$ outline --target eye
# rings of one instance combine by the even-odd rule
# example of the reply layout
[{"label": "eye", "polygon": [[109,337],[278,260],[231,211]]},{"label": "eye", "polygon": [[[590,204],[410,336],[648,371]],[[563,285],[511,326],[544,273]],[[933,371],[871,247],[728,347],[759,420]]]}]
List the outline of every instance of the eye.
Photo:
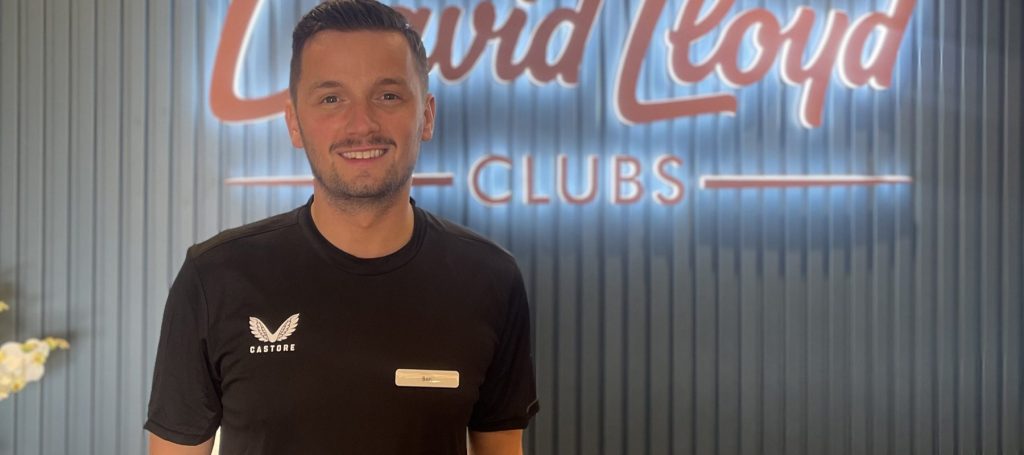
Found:
[{"label": "eye", "polygon": [[334,95],[329,95],[324,97],[321,101],[322,104],[333,104],[338,102],[339,100],[338,96]]},{"label": "eye", "polygon": [[381,96],[381,99],[384,101],[392,102],[401,100],[401,98],[398,94],[392,93],[386,93]]}]

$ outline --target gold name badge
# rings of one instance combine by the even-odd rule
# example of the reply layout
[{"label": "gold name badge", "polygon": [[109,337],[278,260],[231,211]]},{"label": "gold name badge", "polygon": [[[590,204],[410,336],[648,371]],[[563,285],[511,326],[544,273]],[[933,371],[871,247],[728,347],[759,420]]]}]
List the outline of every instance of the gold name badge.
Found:
[{"label": "gold name badge", "polygon": [[395,373],[395,385],[401,387],[451,388],[458,388],[459,384],[459,371],[435,370],[397,369]]}]

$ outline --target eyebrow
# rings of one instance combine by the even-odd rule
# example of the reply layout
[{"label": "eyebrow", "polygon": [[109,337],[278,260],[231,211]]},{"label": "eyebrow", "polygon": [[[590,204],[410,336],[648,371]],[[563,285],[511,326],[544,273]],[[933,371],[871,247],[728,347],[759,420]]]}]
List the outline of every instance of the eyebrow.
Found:
[{"label": "eyebrow", "polygon": [[[323,89],[335,89],[344,87],[343,83],[333,80],[327,80],[323,81],[320,81],[312,85],[307,91],[311,93]],[[400,77],[386,77],[377,80],[374,85],[379,86],[388,86],[392,85],[407,86],[409,85],[405,79]]]},{"label": "eyebrow", "polygon": [[403,86],[408,85],[407,81],[403,78],[382,78],[377,80],[375,84],[379,86],[388,85],[401,85]]},{"label": "eyebrow", "polygon": [[314,84],[308,89],[308,92],[314,92],[321,89],[334,88],[339,88],[343,86],[340,82],[331,80],[321,81]]}]

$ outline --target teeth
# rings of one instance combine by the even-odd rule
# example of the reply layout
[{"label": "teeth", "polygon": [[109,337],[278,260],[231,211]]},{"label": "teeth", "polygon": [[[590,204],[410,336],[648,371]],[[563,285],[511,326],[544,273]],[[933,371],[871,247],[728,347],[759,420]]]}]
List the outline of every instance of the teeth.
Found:
[{"label": "teeth", "polygon": [[343,153],[342,156],[347,159],[370,159],[379,157],[384,154],[384,149],[375,149],[373,150],[351,152]]}]

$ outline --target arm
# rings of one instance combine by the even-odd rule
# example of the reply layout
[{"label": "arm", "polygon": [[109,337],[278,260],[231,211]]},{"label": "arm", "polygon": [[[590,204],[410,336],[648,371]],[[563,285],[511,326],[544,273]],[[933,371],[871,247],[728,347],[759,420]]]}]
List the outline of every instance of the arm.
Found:
[{"label": "arm", "polygon": [[470,448],[469,453],[472,455],[523,455],[522,442],[523,430],[504,430],[502,431],[484,432],[470,431],[469,436]]},{"label": "arm", "polygon": [[470,453],[474,455],[523,455],[522,441],[524,430],[538,409],[535,379],[530,352],[530,322],[529,307],[524,284],[519,269],[513,267],[506,312],[503,323],[499,330],[499,341],[484,381],[479,390],[479,396],[468,425]]},{"label": "arm", "polygon": [[163,439],[149,432],[149,455],[209,455],[212,453],[214,437],[196,446],[179,445]]},{"label": "arm", "polygon": [[171,287],[165,307],[154,368],[147,420],[143,426],[149,433],[150,454],[211,454],[214,437],[221,420],[221,407],[218,384],[208,359],[206,305],[200,279],[190,251]]}]

